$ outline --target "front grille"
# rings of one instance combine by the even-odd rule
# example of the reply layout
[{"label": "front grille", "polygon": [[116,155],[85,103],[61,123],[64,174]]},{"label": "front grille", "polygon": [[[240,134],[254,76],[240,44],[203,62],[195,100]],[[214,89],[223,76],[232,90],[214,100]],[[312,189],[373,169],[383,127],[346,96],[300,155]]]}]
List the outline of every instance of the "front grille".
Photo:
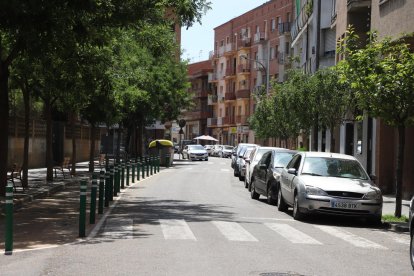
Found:
[{"label": "front grille", "polygon": [[326,191],[328,195],[332,196],[332,197],[349,198],[358,199],[362,199],[364,195],[364,194],[352,192],[336,191]]},{"label": "front grille", "polygon": [[363,214],[367,214],[371,213],[367,210],[362,210],[348,209],[344,209],[325,207],[321,207],[317,210],[325,213],[338,214],[347,214],[352,215]]}]

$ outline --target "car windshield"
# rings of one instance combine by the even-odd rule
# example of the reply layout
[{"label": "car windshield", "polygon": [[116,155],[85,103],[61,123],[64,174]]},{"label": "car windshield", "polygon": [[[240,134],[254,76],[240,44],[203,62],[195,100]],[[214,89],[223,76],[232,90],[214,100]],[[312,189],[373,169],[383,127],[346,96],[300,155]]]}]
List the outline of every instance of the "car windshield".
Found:
[{"label": "car windshield", "polygon": [[192,146],[188,146],[189,150],[205,150],[203,146],[199,145],[190,145]]},{"label": "car windshield", "polygon": [[274,167],[275,168],[284,168],[289,162],[292,158],[295,153],[285,152],[277,152],[274,156],[274,161],[273,159]]},{"label": "car windshield", "polygon": [[231,146],[224,146],[224,149],[229,150],[233,150],[233,147]]},{"label": "car windshield", "polygon": [[264,153],[269,152],[267,151],[271,151],[268,149],[258,149],[256,154],[254,158],[254,161],[257,162],[260,160]]},{"label": "car windshield", "polygon": [[316,157],[307,157],[304,162],[302,174],[305,174],[317,176],[338,177],[344,178],[359,179],[365,180],[369,178],[361,166],[358,162],[354,160],[334,158]]}]

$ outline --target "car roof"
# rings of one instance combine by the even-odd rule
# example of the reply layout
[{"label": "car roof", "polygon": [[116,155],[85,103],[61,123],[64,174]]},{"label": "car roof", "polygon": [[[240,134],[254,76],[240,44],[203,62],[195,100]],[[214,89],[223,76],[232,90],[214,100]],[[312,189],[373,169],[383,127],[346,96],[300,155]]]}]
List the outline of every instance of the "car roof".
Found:
[{"label": "car roof", "polygon": [[300,154],[302,154],[306,157],[318,157],[333,158],[342,159],[355,160],[357,159],[353,156],[348,155],[344,154],[335,153],[325,152],[303,152]]}]

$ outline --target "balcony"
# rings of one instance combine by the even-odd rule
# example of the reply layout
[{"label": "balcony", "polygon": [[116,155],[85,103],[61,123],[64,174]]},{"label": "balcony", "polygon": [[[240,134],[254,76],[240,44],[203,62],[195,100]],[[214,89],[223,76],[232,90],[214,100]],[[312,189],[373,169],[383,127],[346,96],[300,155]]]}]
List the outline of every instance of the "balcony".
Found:
[{"label": "balcony", "polygon": [[234,91],[229,91],[225,93],[224,100],[227,101],[235,100],[236,99],[236,95],[235,95]]},{"label": "balcony", "polygon": [[235,44],[236,43],[230,43],[226,44],[225,48],[225,52],[224,54],[226,55],[233,54],[236,49]]},{"label": "balcony", "polygon": [[231,67],[230,68],[226,68],[225,75],[225,77],[229,77],[237,75],[235,73],[235,68]]},{"label": "balcony", "polygon": [[213,105],[217,103],[218,99],[217,95],[208,95],[208,99],[207,104],[209,105]]},{"label": "balcony", "polygon": [[291,26],[291,37],[292,41],[295,41],[297,37],[300,32],[306,25],[309,19],[313,12],[313,0],[304,0],[300,12]]},{"label": "balcony", "polygon": [[221,78],[219,78],[219,74],[216,72],[212,73],[211,72],[208,76],[208,82],[219,82],[217,81]]},{"label": "balcony", "polygon": [[250,64],[239,64],[237,68],[237,73],[250,73]]},{"label": "balcony", "polygon": [[204,98],[208,96],[209,91],[205,89],[196,89],[198,90],[193,90],[194,97],[199,98]]},{"label": "balcony", "polygon": [[209,127],[218,125],[217,124],[217,118],[207,118],[207,126]]},{"label": "balcony", "polygon": [[347,4],[348,12],[354,12],[364,10],[370,6],[371,4],[371,0],[347,0]]},{"label": "balcony", "polygon": [[278,64],[283,65],[288,64],[289,62],[289,55],[282,52],[278,52],[277,58],[278,62]]},{"label": "balcony", "polygon": [[237,90],[235,94],[236,98],[237,99],[241,99],[250,98],[250,90],[248,89],[240,89],[238,90]]},{"label": "balcony", "polygon": [[239,115],[237,116],[236,117],[236,121],[235,119],[236,124],[247,124],[248,120],[248,116],[246,115]]},{"label": "balcony", "polygon": [[291,26],[291,22],[282,22],[284,23],[279,23],[278,26],[278,31],[280,35],[285,34],[290,32]]},{"label": "balcony", "polygon": [[266,40],[266,36],[264,32],[258,32],[260,33],[255,33],[254,36],[254,43],[258,43]]},{"label": "balcony", "polygon": [[230,116],[225,116],[227,117],[223,117],[222,123],[224,124],[222,125],[230,125],[235,124],[235,118]]},{"label": "balcony", "polygon": [[222,57],[224,54],[225,50],[225,46],[220,46],[218,52],[218,57]]},{"label": "balcony", "polygon": [[238,49],[247,48],[251,47],[251,38],[244,37],[244,38],[238,40],[237,46],[238,44]]},{"label": "balcony", "polygon": [[223,117],[218,117],[216,123],[217,126],[222,126],[223,124]]}]

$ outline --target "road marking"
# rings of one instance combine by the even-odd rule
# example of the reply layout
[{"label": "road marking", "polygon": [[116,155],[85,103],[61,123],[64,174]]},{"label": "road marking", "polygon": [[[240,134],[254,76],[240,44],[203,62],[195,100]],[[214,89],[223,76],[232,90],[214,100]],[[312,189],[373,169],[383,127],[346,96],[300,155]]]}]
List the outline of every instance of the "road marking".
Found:
[{"label": "road marking", "polygon": [[258,220],[267,220],[282,221],[294,221],[293,218],[287,219],[270,218],[262,217],[240,217],[240,219]]},{"label": "road marking", "polygon": [[229,172],[231,170],[227,169],[223,169],[222,167],[221,171],[225,172]]},{"label": "road marking", "polygon": [[315,227],[331,235],[341,239],[357,247],[364,248],[386,249],[388,249],[387,248],[381,245],[359,236],[353,234],[347,231],[338,229],[338,228],[330,226],[319,226],[315,226]]},{"label": "road marking", "polygon": [[409,235],[399,234],[392,233],[388,232],[376,232],[386,236],[391,239],[398,243],[408,245],[410,244],[410,239]]},{"label": "road marking", "polygon": [[104,229],[104,230],[101,236],[104,238],[117,239],[132,239],[133,237],[133,220],[131,219],[109,218],[106,222]]},{"label": "road marking", "polygon": [[257,241],[255,242],[259,241],[239,224],[235,222],[219,221],[211,221],[227,239],[231,241]]},{"label": "road marking", "polygon": [[165,239],[168,240],[196,240],[196,239],[193,233],[186,222],[183,220],[174,220],[160,219],[159,221]]},{"label": "road marking", "polygon": [[276,232],[286,239],[293,243],[298,244],[310,244],[321,245],[322,243],[298,230],[291,226],[286,224],[272,223],[263,223],[272,230]]}]

